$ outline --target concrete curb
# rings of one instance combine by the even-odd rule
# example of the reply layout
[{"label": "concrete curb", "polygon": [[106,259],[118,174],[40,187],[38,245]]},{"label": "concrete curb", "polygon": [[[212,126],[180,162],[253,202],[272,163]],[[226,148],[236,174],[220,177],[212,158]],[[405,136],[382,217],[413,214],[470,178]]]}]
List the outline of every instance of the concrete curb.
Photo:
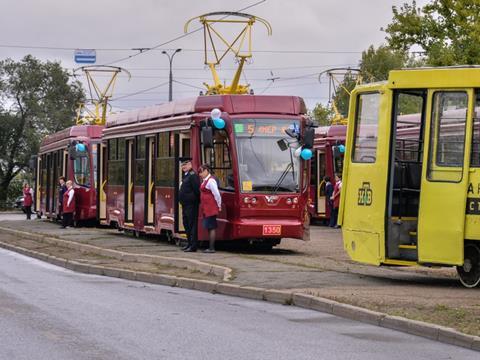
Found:
[{"label": "concrete curb", "polygon": [[37,241],[51,245],[60,246],[85,253],[93,253],[108,257],[114,258],[121,261],[146,263],[172,267],[183,268],[193,271],[198,271],[205,274],[211,274],[222,277],[223,281],[229,281],[232,277],[232,269],[224,266],[216,265],[192,259],[151,255],[128,253],[116,250],[107,249],[95,246],[56,238],[41,234],[37,234],[8,228],[0,227],[0,230],[20,237],[26,239],[33,239]]},{"label": "concrete curb", "polygon": [[0,247],[81,273],[107,276],[155,284],[189,289],[257,300],[262,300],[287,305],[291,305],[334,315],[349,319],[371,324],[449,344],[455,345],[480,352],[480,337],[461,333],[451,328],[377,312],[324,298],[286,290],[279,290],[250,287],[205,280],[200,280],[174,276],[134,271],[70,261],[9,244],[0,242]]}]

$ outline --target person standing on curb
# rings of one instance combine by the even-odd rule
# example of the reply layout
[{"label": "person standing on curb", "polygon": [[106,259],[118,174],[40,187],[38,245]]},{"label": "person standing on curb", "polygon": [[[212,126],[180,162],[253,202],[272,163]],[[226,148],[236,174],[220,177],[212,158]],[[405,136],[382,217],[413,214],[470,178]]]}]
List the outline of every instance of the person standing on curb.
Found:
[{"label": "person standing on curb", "polygon": [[198,172],[203,181],[200,187],[200,205],[201,213],[203,218],[202,223],[203,227],[208,230],[209,236],[209,248],[204,251],[206,253],[215,253],[215,242],[217,223],[217,216],[221,210],[221,196],[219,192],[217,182],[211,173],[209,166],[204,164],[200,167]]},{"label": "person standing on curb", "polygon": [[335,184],[332,197],[331,198],[333,201],[333,211],[334,219],[333,224],[334,224],[333,228],[337,228],[341,227],[337,224],[338,216],[340,201],[340,197],[342,184],[342,180],[341,179],[342,175],[337,173],[335,176]]},{"label": "person standing on curb", "polygon": [[330,227],[334,227],[333,209],[334,209],[333,205],[333,201],[331,198],[333,194],[334,188],[334,187],[331,182],[329,176],[325,176],[324,178],[325,184],[325,196],[327,200],[327,207],[330,218],[329,219],[329,225]]},{"label": "person standing on curb", "polygon": [[63,196],[63,209],[62,224],[62,228],[67,228],[72,226],[73,222],[73,218],[75,210],[75,195],[72,181],[68,180],[66,183],[67,189]]},{"label": "person standing on curb", "polygon": [[23,198],[24,196],[23,205],[26,214],[26,218],[27,220],[31,220],[31,209],[33,202],[33,189],[31,189],[28,183],[25,183],[23,189]]},{"label": "person standing on curb", "polygon": [[182,249],[186,252],[196,252],[197,250],[198,230],[197,232],[198,224],[198,216],[200,197],[200,180],[197,174],[193,171],[192,166],[191,159],[187,159],[181,163],[182,175],[183,178],[180,186],[179,195],[179,200],[182,207],[182,216],[183,222],[187,236],[188,244]]},{"label": "person standing on curb", "polygon": [[61,176],[60,176],[58,180],[59,184],[58,193],[58,211],[57,220],[61,218],[62,217],[63,209],[63,199],[64,195],[67,190],[66,183],[65,185],[66,180],[65,177]]}]

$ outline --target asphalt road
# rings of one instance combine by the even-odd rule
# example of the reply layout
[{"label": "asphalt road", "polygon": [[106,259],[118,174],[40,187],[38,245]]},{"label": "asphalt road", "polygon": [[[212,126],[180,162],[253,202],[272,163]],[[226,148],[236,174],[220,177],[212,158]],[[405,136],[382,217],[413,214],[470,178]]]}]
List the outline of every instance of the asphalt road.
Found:
[{"label": "asphalt road", "polygon": [[457,347],[304,309],[236,298],[97,276],[79,274],[0,249],[0,359],[50,359],[223,359],[383,359],[475,359],[478,353]]}]

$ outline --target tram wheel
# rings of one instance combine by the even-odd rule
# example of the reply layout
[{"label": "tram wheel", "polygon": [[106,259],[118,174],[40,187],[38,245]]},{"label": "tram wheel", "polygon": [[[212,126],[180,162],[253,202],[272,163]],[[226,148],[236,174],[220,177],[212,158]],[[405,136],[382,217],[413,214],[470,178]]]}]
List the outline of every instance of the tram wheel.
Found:
[{"label": "tram wheel", "polygon": [[467,288],[473,288],[477,286],[480,282],[480,249],[477,245],[471,244],[466,244],[464,251],[464,262],[463,266],[457,266],[457,272],[460,278],[460,282]]}]

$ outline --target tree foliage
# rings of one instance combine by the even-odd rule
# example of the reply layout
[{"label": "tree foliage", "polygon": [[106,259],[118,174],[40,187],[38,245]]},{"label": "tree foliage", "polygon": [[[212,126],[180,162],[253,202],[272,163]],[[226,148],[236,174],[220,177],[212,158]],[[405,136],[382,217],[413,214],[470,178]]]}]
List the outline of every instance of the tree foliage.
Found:
[{"label": "tree foliage", "polygon": [[442,66],[462,64],[480,64],[480,0],[433,0],[421,8],[417,8],[416,2],[406,3],[399,8],[393,7],[393,20],[385,29],[389,46],[396,50],[405,51],[414,50],[419,47],[426,53],[427,64],[434,66]]},{"label": "tree foliage", "polygon": [[334,111],[333,110],[330,106],[321,104],[322,103],[317,103],[314,109],[311,111],[310,116],[318,125],[322,126],[326,126],[330,125],[331,119],[332,119],[334,115]]},{"label": "tree foliage", "polygon": [[37,153],[41,139],[46,135],[60,130],[73,124],[77,105],[85,97],[80,82],[70,82],[68,74],[57,62],[42,62],[29,55],[17,62],[10,59],[0,61],[0,201],[5,201],[9,184],[17,174],[28,167],[28,162],[32,154]]}]

